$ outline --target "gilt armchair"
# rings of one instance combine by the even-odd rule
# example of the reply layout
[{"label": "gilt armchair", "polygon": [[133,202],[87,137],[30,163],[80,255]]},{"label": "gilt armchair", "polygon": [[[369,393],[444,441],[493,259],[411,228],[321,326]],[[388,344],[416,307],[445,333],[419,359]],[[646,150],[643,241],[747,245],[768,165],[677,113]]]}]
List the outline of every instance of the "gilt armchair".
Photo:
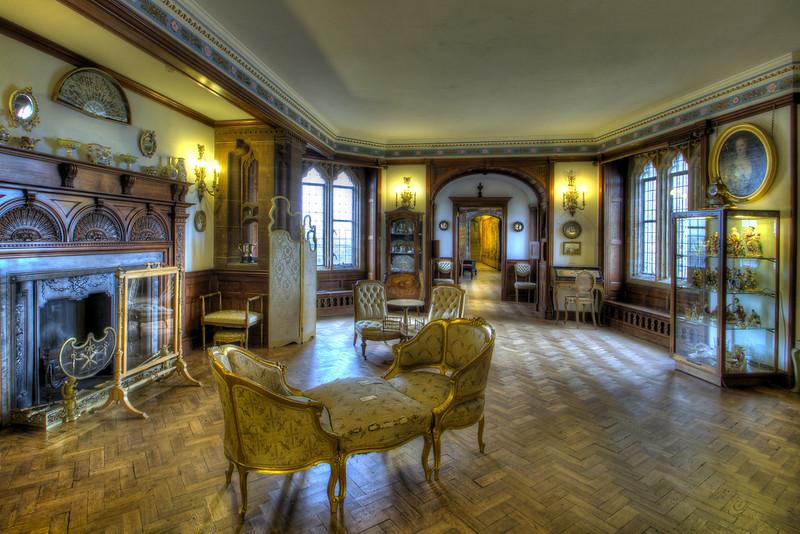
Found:
[{"label": "gilt armchair", "polygon": [[339,463],[338,436],[332,433],[322,404],[302,396],[302,392],[290,387],[285,381],[285,367],[278,363],[260,360],[246,350],[229,345],[222,347],[212,347],[208,350],[213,374],[223,409],[224,427],[224,452],[229,463],[225,483],[230,484],[234,465],[238,469],[241,498],[239,515],[243,519],[247,509],[247,477],[250,472],[280,474],[299,472],[321,463],[330,464],[330,474],[327,491],[332,514],[338,499],[333,495],[339,475]]},{"label": "gilt armchair", "polygon": [[[433,474],[438,480],[441,460],[441,438],[445,430],[463,428],[478,424],[478,442],[481,453],[486,449],[483,435],[485,422],[484,417],[485,393],[495,340],[495,330],[481,318],[447,320],[441,319],[430,322],[413,338],[394,347],[394,362],[384,377],[394,388],[429,408],[432,413],[431,439],[434,452]],[[423,450],[423,463],[428,481],[431,475],[428,466],[429,448]]]},{"label": "gilt armchair", "polygon": [[[249,329],[258,324],[260,328],[259,342],[263,345],[264,314],[263,295],[256,295],[247,298],[245,302],[245,310],[223,309],[222,304],[222,294],[220,290],[200,296],[201,306],[201,318],[202,344],[204,351],[206,347],[206,326],[218,327],[214,334],[214,344],[220,344],[238,342],[247,349],[249,345]],[[209,310],[213,307],[214,311]],[[216,305],[212,304],[216,301]]]},{"label": "gilt armchair", "polygon": [[384,286],[378,280],[360,280],[353,285],[354,321],[354,331],[353,346],[360,335],[361,341],[362,357],[366,360],[366,341],[386,341],[394,339],[402,339],[404,335],[400,318],[390,317],[388,314]]}]

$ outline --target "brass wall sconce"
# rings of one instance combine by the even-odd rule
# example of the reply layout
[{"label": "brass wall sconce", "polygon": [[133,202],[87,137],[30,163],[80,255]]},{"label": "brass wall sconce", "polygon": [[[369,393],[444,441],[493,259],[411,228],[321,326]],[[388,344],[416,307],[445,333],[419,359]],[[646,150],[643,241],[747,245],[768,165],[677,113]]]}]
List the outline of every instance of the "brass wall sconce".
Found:
[{"label": "brass wall sconce", "polygon": [[575,176],[573,170],[568,170],[567,175],[568,181],[566,189],[562,195],[562,207],[565,211],[569,212],[571,216],[574,216],[576,211],[580,211],[584,210],[586,206],[585,199],[585,192],[581,191],[579,192],[575,184]]},{"label": "brass wall sconce", "polygon": [[407,176],[402,178],[405,185],[404,188],[396,192],[396,207],[401,207],[407,209],[414,209],[416,205],[416,192],[411,185],[411,176]]},{"label": "brass wall sconce", "polygon": [[[218,191],[219,183],[219,176],[220,168],[218,163],[214,160],[209,161],[205,159],[205,146],[202,144],[198,144],[198,158],[194,166],[194,170],[196,178],[195,183],[198,199],[198,203],[202,202],[203,196],[208,193],[213,198]],[[207,176],[212,176],[212,182],[211,186],[206,185],[206,180]]]}]

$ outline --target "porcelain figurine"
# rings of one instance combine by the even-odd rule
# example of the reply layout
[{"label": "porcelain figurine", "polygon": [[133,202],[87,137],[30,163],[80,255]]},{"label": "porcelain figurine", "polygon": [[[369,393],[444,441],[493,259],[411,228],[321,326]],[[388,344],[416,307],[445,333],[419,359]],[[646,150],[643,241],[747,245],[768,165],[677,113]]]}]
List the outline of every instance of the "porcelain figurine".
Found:
[{"label": "porcelain figurine", "polygon": [[753,309],[751,309],[751,312],[747,315],[746,320],[746,326],[752,328],[760,328],[762,324],[761,318],[759,314]]},{"label": "porcelain figurine", "polygon": [[744,242],[736,227],[733,227],[730,234],[727,238],[727,251],[728,255],[732,256],[739,257],[745,256],[746,251]]},{"label": "porcelain figurine", "polygon": [[113,162],[112,157],[112,152],[110,147],[101,145],[96,143],[85,144],[87,152],[87,157],[90,163],[107,166],[112,166]]},{"label": "porcelain figurine", "polygon": [[19,140],[20,148],[30,151],[34,150],[36,145],[41,139],[33,137],[27,136],[20,136]]},{"label": "porcelain figurine", "polygon": [[705,241],[705,249],[706,255],[711,256],[717,256],[719,253],[719,233],[715,231],[710,238]]},{"label": "porcelain figurine", "polygon": [[5,145],[7,144],[10,138],[10,133],[5,127],[1,126],[0,127],[0,144]]},{"label": "porcelain figurine", "polygon": [[746,252],[746,255],[750,257],[759,257],[763,255],[763,250],[760,238],[760,232],[759,234],[754,226],[747,226],[744,232],[744,236]]}]

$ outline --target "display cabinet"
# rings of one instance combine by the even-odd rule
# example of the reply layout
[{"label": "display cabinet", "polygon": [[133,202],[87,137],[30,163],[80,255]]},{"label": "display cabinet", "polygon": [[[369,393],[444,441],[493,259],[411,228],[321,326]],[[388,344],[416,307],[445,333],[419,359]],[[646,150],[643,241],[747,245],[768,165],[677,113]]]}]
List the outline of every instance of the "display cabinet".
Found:
[{"label": "display cabinet", "polygon": [[422,231],[424,222],[423,214],[403,208],[400,208],[386,213],[386,273],[407,272],[420,272],[422,264]]},{"label": "display cabinet", "polygon": [[724,208],[718,209],[676,213],[672,220],[672,352],[677,369],[718,385],[735,385],[768,379],[777,372],[778,340],[777,336],[778,304],[777,296],[779,265],[779,215],[777,211],[758,211]]}]

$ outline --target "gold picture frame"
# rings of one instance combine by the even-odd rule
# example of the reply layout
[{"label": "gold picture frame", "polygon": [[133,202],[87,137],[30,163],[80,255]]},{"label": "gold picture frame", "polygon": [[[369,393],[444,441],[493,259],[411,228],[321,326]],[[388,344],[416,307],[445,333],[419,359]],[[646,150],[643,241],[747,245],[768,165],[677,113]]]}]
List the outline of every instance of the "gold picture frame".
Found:
[{"label": "gold picture frame", "polygon": [[580,256],[582,253],[582,246],[580,241],[562,241],[561,251],[563,256]]},{"label": "gold picture frame", "polygon": [[721,133],[713,146],[709,160],[709,179],[721,178],[733,200],[742,202],[755,200],[764,194],[772,184],[776,169],[776,152],[773,140],[762,128],[749,123],[733,125]]}]

